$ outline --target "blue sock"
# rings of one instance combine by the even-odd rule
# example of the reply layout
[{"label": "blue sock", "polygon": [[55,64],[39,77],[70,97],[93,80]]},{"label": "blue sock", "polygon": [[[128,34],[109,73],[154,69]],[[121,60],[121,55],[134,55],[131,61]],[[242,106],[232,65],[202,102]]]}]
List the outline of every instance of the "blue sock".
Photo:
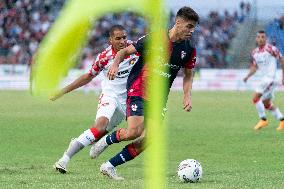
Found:
[{"label": "blue sock", "polygon": [[115,167],[122,164],[126,163],[126,162],[131,160],[135,158],[138,154],[137,152],[133,153],[133,149],[135,151],[132,145],[133,144],[130,144],[126,146],[122,149],[123,150],[109,160],[110,163]]},{"label": "blue sock", "polygon": [[109,146],[110,145],[114,143],[118,143],[121,142],[117,139],[116,135],[117,137],[117,132],[119,131],[114,131],[114,132],[107,136],[106,138],[106,142]]}]

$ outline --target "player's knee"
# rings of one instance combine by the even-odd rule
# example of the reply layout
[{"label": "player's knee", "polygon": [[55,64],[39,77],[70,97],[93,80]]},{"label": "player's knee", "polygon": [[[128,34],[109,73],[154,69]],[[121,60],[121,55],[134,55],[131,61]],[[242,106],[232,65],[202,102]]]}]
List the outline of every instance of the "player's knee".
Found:
[{"label": "player's knee", "polygon": [[273,109],[273,104],[270,102],[266,103],[264,103],[264,105],[265,109],[269,110]]},{"label": "player's knee", "polygon": [[104,133],[106,132],[107,126],[109,122],[107,118],[101,118],[97,119],[95,123],[94,123],[92,127],[97,129],[99,132]]},{"label": "player's knee", "polygon": [[255,96],[252,101],[253,101],[254,105],[255,104],[260,100],[260,97],[256,96]]}]

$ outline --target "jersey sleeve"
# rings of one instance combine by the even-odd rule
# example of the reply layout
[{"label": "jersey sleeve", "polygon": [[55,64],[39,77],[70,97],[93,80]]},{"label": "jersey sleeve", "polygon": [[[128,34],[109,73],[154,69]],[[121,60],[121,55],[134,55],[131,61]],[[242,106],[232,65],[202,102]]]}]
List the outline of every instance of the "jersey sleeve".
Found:
[{"label": "jersey sleeve", "polygon": [[93,63],[88,73],[90,76],[97,76],[101,70],[99,66],[99,54],[96,59]]},{"label": "jersey sleeve", "polygon": [[108,63],[109,59],[110,58],[106,57],[106,53],[102,53],[98,55],[96,59],[92,65],[92,66],[88,73],[91,76],[97,76],[100,72],[100,71],[104,69],[104,68]]},{"label": "jersey sleeve", "polygon": [[283,56],[280,51],[279,51],[277,47],[273,46],[272,47],[272,55],[278,59],[282,58]]},{"label": "jersey sleeve", "polygon": [[188,61],[184,66],[184,68],[191,69],[193,69],[195,67],[196,61],[196,49],[194,48]]},{"label": "jersey sleeve", "polygon": [[138,53],[141,55],[145,54],[144,53],[144,45],[146,38],[146,36],[142,36],[144,37],[139,38],[136,43],[133,43],[133,45]]}]

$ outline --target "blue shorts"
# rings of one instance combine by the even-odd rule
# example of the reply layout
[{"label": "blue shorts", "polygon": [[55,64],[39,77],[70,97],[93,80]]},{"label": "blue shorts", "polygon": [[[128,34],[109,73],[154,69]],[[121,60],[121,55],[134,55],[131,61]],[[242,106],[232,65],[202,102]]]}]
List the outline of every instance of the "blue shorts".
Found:
[{"label": "blue shorts", "polygon": [[[142,97],[138,96],[128,96],[127,98],[126,111],[126,115],[127,117],[134,116],[143,116],[145,115],[145,111],[143,111],[147,108],[148,102],[148,101],[143,99]],[[165,106],[161,111],[161,119],[163,119],[165,115],[166,111],[167,113],[167,109]]]},{"label": "blue shorts", "polygon": [[127,117],[134,116],[144,116],[144,101],[142,97],[138,96],[128,96],[127,98],[126,111],[126,115]]}]

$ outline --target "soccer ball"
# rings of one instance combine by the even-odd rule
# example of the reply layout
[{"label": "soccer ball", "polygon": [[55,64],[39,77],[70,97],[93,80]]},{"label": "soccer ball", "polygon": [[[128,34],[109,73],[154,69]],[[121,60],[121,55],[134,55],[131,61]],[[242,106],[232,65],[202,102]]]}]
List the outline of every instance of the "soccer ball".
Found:
[{"label": "soccer ball", "polygon": [[179,179],[184,182],[194,183],[199,181],[202,177],[202,173],[203,174],[201,165],[197,160],[191,159],[188,159],[184,160],[179,164],[177,172]]}]

